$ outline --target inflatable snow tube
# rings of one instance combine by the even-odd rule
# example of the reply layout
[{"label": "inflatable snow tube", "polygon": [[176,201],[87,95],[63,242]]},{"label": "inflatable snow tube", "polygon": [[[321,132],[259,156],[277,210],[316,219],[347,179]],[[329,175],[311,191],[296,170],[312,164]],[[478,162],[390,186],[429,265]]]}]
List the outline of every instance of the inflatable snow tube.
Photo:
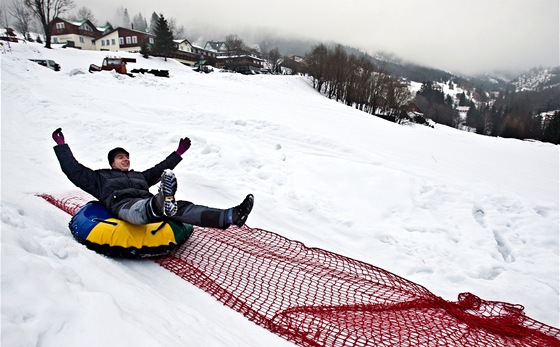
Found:
[{"label": "inflatable snow tube", "polygon": [[97,252],[111,257],[124,258],[144,258],[165,255],[187,240],[193,231],[193,226],[169,221],[153,223],[142,225],[135,225],[112,217],[111,213],[98,201],[86,203],[70,220],[69,227],[72,234],[78,242]]}]

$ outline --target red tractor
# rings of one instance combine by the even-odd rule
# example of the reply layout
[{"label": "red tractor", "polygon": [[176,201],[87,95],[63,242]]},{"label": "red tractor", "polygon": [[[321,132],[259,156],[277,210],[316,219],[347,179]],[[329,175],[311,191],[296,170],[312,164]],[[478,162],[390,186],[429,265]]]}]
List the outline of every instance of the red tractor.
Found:
[{"label": "red tractor", "polygon": [[131,74],[127,72],[126,63],[137,63],[135,58],[108,57],[104,58],[102,66],[100,67],[94,64],[90,64],[89,71],[90,73],[104,70],[107,71],[115,70],[118,73],[122,74],[126,74],[129,76],[134,77],[133,73],[150,73],[156,76],[161,77],[169,77],[169,70],[141,69],[133,69]]}]

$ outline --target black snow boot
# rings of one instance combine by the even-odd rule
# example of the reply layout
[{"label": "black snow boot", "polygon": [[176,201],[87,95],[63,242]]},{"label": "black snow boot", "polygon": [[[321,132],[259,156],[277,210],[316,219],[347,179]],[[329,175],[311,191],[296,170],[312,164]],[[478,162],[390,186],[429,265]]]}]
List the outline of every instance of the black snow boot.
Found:
[{"label": "black snow boot", "polygon": [[158,193],[152,200],[155,206],[153,206],[156,213],[161,213],[165,216],[170,217],[176,214],[177,210],[177,203],[174,196],[176,192],[177,188],[177,182],[176,178],[174,174],[171,170],[165,170],[162,175]]},{"label": "black snow boot", "polygon": [[240,205],[233,208],[232,215],[232,223],[237,226],[240,227],[244,225],[253,207],[254,203],[254,196],[251,194],[249,194]]}]

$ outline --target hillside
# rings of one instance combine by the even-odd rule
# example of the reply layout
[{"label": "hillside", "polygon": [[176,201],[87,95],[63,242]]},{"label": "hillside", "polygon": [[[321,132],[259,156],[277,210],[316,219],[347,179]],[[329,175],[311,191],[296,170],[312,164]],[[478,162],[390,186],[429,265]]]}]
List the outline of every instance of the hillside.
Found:
[{"label": "hillside", "polygon": [[[189,136],[193,144],[175,171],[179,182],[178,198],[223,208],[238,204],[249,191],[255,195],[256,205],[247,225],[270,230],[294,240],[369,263],[409,279],[448,300],[456,300],[459,293],[468,291],[482,298],[524,305],[526,315],[550,325],[559,327],[559,166],[558,145],[481,136],[446,127],[400,126],[325,98],[311,88],[309,80],[301,76],[245,75],[225,73],[199,74],[176,62],[124,53],[117,54],[138,59],[134,67],[170,70],[170,79],[144,75],[133,78],[109,72],[87,73],[89,63],[99,64],[108,53],[61,49],[45,50],[40,44],[12,44],[12,51],[1,55],[2,107],[2,197],[2,344],[8,346],[111,346],[134,345],[167,346],[287,346],[291,344],[246,320],[243,316],[223,307],[217,300],[150,261],[119,261],[95,254],[73,240],[67,226],[69,216],[35,196],[40,193],[62,193],[76,190],[61,171],[52,149],[51,131],[60,127],[79,162],[93,168],[107,167],[107,151],[119,145],[131,152],[132,167],[138,171],[151,166],[175,150],[180,137]],[[28,60],[32,58],[54,59],[63,69],[57,73]]]},{"label": "hillside", "polygon": [[540,91],[544,89],[550,88],[554,88],[560,86],[560,67],[556,67],[552,68],[535,68],[530,71],[523,74],[517,77],[510,82],[516,87],[516,91]]}]

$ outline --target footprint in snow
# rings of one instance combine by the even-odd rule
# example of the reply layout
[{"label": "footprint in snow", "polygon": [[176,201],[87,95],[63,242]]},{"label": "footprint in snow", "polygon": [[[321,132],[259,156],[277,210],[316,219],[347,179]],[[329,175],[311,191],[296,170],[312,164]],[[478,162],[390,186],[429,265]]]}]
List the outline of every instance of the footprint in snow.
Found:
[{"label": "footprint in snow", "polygon": [[485,227],[486,227],[485,218],[485,213],[483,208],[476,206],[474,206],[472,212],[473,216],[475,220],[480,226]]}]

